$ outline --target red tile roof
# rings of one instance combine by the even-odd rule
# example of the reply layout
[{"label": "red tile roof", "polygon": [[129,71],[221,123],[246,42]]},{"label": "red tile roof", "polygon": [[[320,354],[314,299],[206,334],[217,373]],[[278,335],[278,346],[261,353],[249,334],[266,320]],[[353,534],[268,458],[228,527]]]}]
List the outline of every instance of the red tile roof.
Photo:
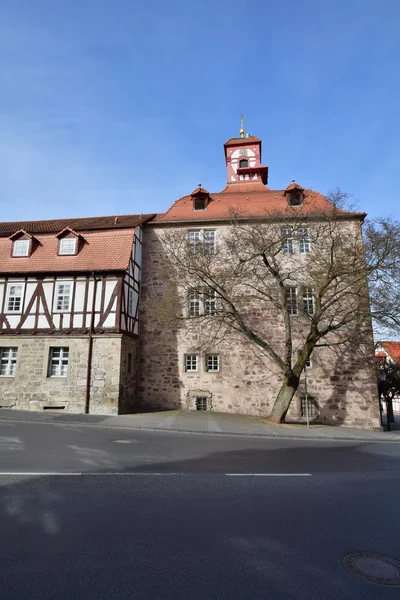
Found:
[{"label": "red tile roof", "polygon": [[246,183],[229,184],[221,193],[210,193],[207,209],[200,212],[193,210],[193,200],[191,196],[185,196],[176,201],[166,213],[156,216],[153,222],[158,223],[172,221],[208,221],[225,219],[229,220],[234,215],[244,217],[255,217],[259,218],[266,217],[291,217],[295,215],[312,216],[332,214],[335,210],[341,214],[361,218],[365,217],[365,213],[350,213],[335,209],[331,202],[321,194],[311,190],[304,190],[304,198],[303,205],[298,207],[289,207],[285,194],[285,190],[270,190],[260,182]]},{"label": "red tile roof", "polygon": [[0,238],[0,273],[5,274],[61,272],[116,271],[128,269],[134,238],[134,227],[125,229],[121,229],[117,231],[87,231],[82,235],[83,239],[81,249],[77,255],[68,255],[58,256],[58,248],[59,240],[55,234],[39,234],[34,237],[37,241],[34,245],[31,257],[11,257],[12,240],[4,237]]},{"label": "red tile roof", "polygon": [[[388,354],[389,354],[392,359],[400,364],[400,342],[388,341],[381,341],[377,343],[379,344],[378,345],[382,346],[387,353]],[[381,354],[376,354],[377,356]]]},{"label": "red tile roof", "polygon": [[4,222],[0,223],[0,236],[5,235],[10,236],[19,230],[23,230],[30,234],[43,233],[58,233],[62,230],[68,227],[78,232],[93,230],[116,229],[121,229],[135,227],[153,218],[155,214],[143,214],[141,215],[122,215],[108,216],[58,219],[35,221],[11,222]]},{"label": "red tile roof", "polygon": [[261,142],[261,139],[255,136],[248,136],[250,137],[245,137],[233,138],[229,139],[224,145],[224,146],[231,145],[238,145],[249,144],[257,142]]}]

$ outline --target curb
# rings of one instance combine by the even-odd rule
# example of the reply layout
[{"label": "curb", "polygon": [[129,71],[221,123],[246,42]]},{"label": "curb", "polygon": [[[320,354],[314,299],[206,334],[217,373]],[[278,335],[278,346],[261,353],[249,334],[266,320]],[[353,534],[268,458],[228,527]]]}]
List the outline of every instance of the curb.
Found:
[{"label": "curb", "polygon": [[400,443],[400,437],[384,439],[358,438],[334,436],[330,437],[292,436],[281,434],[277,435],[269,434],[234,432],[201,430],[165,428],[157,427],[142,427],[140,426],[130,427],[122,425],[113,425],[98,423],[82,422],[70,420],[47,420],[6,417],[0,415],[0,423],[3,421],[31,423],[57,425],[70,425],[114,429],[121,429],[131,431],[142,431],[187,434],[240,437],[247,437],[260,439],[277,440],[312,441],[317,442],[330,442],[328,441],[338,442],[342,441],[355,443],[359,442],[364,443]]}]

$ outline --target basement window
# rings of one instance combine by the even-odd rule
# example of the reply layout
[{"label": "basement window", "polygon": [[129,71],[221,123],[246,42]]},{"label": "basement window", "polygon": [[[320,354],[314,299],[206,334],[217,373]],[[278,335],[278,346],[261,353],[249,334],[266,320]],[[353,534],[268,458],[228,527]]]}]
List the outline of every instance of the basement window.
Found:
[{"label": "basement window", "polygon": [[302,397],[301,400],[301,415],[304,419],[305,418],[307,417],[307,410],[308,412],[308,417],[310,418],[315,418],[317,415],[316,408],[315,406],[309,398]]},{"label": "basement window", "polygon": [[196,398],[196,410],[201,411],[207,411],[208,409],[208,401],[207,397],[199,396],[197,397]]}]

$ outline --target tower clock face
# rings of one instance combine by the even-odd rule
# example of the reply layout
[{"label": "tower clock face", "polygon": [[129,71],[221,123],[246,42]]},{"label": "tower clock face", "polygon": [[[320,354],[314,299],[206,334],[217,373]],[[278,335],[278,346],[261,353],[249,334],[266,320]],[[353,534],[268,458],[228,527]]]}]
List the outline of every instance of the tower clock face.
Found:
[{"label": "tower clock face", "polygon": [[247,156],[248,154],[248,150],[246,149],[240,149],[239,152],[239,156]]}]

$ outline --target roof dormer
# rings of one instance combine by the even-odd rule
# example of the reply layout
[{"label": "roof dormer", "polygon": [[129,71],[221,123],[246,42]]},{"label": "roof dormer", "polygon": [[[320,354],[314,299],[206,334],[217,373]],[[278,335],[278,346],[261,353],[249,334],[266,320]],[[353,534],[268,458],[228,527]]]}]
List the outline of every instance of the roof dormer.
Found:
[{"label": "roof dormer", "polygon": [[196,211],[206,210],[210,199],[209,193],[204,187],[203,189],[200,184],[191,194],[192,201],[193,205],[193,210]]},{"label": "roof dormer", "polygon": [[69,227],[67,227],[58,233],[56,236],[59,240],[58,245],[58,255],[69,255],[67,256],[77,255],[80,249],[81,241],[83,241],[83,237],[79,234]]},{"label": "roof dormer", "polygon": [[284,193],[287,199],[288,205],[291,207],[303,206],[304,198],[304,188],[295,182],[295,180],[292,180],[291,184],[286,188]]},{"label": "roof dormer", "polygon": [[11,256],[16,258],[29,257],[33,251],[34,243],[38,240],[24,230],[19,230],[12,235],[9,239],[12,241],[12,245]]}]

